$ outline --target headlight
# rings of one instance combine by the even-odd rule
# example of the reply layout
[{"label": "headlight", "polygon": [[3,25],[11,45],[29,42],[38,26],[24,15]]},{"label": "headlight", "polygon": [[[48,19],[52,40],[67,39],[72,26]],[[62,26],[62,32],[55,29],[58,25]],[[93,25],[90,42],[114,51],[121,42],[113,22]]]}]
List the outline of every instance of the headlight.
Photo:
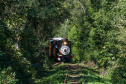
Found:
[{"label": "headlight", "polygon": [[62,43],[65,45],[68,43],[66,42]]}]

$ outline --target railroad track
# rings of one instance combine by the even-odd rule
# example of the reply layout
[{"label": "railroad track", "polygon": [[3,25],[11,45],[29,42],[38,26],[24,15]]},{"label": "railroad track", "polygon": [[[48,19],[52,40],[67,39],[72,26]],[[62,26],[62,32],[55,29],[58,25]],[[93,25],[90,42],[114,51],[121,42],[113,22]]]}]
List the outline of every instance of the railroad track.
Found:
[{"label": "railroad track", "polygon": [[68,63],[67,71],[66,76],[64,80],[64,84],[67,84],[65,83],[70,84],[83,84],[81,83],[86,84],[82,71],[78,64],[70,64]]}]

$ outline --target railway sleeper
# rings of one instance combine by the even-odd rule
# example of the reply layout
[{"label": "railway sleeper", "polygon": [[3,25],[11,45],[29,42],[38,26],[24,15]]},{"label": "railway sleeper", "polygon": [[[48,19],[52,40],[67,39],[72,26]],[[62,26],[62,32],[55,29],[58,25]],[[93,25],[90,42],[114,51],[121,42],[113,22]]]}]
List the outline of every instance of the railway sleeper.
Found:
[{"label": "railway sleeper", "polygon": [[[83,81],[82,73],[80,67],[76,64],[75,64],[68,65],[69,69],[68,70],[66,82],[69,84],[83,84],[81,83],[85,81]],[[86,83],[82,83],[84,84]],[[64,82],[64,84],[65,84],[65,83]]]}]

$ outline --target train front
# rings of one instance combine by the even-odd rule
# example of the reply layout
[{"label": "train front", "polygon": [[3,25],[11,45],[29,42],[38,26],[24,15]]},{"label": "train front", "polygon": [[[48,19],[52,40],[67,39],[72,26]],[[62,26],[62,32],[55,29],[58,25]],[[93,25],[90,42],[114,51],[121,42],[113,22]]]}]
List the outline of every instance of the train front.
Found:
[{"label": "train front", "polygon": [[71,42],[67,40],[69,39],[64,38],[50,38],[49,47],[49,56],[55,60],[56,61],[62,61],[67,62],[71,61],[72,58],[71,53]]},{"label": "train front", "polygon": [[68,41],[68,39],[64,39],[66,40],[62,40],[60,50],[59,49],[60,53],[58,56],[58,60],[60,61],[61,60],[65,62],[67,62],[71,61],[72,58],[71,53],[71,43],[72,42]]}]

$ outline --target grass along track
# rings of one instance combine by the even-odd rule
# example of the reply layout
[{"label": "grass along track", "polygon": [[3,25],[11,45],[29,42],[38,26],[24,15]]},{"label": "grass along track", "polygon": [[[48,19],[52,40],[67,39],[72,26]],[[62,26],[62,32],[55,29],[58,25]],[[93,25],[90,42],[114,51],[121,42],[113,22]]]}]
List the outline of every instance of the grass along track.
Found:
[{"label": "grass along track", "polygon": [[[54,64],[55,66],[51,69],[48,70],[48,72],[44,72],[44,74],[43,78],[41,78],[35,81],[37,82],[34,83],[39,84],[64,84],[64,81],[66,76],[67,71],[68,71],[68,75],[67,76],[66,81],[65,83],[69,84],[73,84],[71,83],[76,84],[78,83],[83,84],[112,84],[110,79],[111,79],[109,75],[111,74],[107,73],[106,72],[106,76],[102,77],[100,74],[100,72],[97,68],[93,67],[88,67],[84,65],[80,65],[80,63],[78,68],[78,64],[64,63],[58,63]],[[69,71],[68,68],[68,64],[69,66]],[[83,78],[82,76],[83,73]],[[84,76],[84,81],[83,79]],[[81,72],[80,70],[81,68]]]}]

